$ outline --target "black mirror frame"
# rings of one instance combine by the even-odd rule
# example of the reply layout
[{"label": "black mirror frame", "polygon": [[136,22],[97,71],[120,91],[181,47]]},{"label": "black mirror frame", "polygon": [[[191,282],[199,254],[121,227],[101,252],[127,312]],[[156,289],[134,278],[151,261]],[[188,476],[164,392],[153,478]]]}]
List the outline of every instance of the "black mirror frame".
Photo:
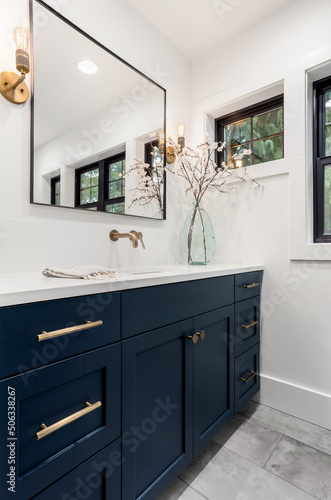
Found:
[{"label": "black mirror frame", "polygon": [[[38,3],[73,29],[85,37],[132,70],[153,84],[164,92],[164,135],[166,138],[166,89],[109,49],[61,14],[47,4],[42,0],[29,0],[29,4],[30,42],[31,79],[30,94],[31,103],[30,114],[30,203],[36,205],[78,210],[91,213],[91,211],[81,208],[48,204],[34,201],[34,85],[33,62],[34,53],[33,48],[33,6],[34,2]],[[163,195],[163,218],[161,219],[139,215],[131,214],[121,214],[111,213],[108,215],[127,216],[136,217],[144,219],[157,220],[166,220],[166,172],[164,172]],[[166,157],[164,154],[164,167],[166,164]],[[108,213],[99,211],[94,213]]]}]

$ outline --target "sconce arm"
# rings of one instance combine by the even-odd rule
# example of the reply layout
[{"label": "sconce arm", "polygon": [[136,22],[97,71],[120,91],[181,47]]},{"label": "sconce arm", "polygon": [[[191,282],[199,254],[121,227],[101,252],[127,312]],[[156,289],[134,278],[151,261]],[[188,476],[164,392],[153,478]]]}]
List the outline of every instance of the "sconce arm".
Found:
[{"label": "sconce arm", "polygon": [[16,89],[25,79],[26,77],[25,73],[21,73],[21,75],[14,84],[3,90],[3,93],[6,94],[11,91]]}]

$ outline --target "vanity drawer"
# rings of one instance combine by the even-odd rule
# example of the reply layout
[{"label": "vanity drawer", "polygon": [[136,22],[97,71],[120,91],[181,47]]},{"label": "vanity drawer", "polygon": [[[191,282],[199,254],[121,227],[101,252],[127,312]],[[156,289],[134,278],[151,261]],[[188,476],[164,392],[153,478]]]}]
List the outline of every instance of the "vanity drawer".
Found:
[{"label": "vanity drawer", "polygon": [[226,276],[159,286],[124,291],[122,294],[122,337],[126,338],[155,329],[228,305],[234,303],[234,275]]},{"label": "vanity drawer", "polygon": [[121,500],[121,443],[119,439],[109,446],[103,450],[62,478],[54,484],[35,497],[34,500],[47,500],[58,499],[79,500],[83,499],[94,500]]},{"label": "vanity drawer", "polygon": [[[106,293],[105,294],[93,295],[8,307],[0,308],[0,378],[6,377],[32,369],[84,352],[113,343],[120,340],[120,293]],[[56,337],[38,340],[38,336],[45,331]],[[73,327],[78,329],[70,334],[58,330],[69,329]],[[91,322],[89,327],[87,322]],[[81,325],[84,329],[80,330]]]},{"label": "vanity drawer", "polygon": [[239,412],[260,389],[260,345],[258,344],[235,359],[235,413]]},{"label": "vanity drawer", "polygon": [[262,272],[260,271],[255,271],[253,272],[243,273],[235,275],[235,300],[236,302],[260,295],[261,286]]},{"label": "vanity drawer", "polygon": [[260,341],[260,300],[259,296],[254,298],[245,300],[235,304],[235,356],[239,355],[253,346]]},{"label": "vanity drawer", "polygon": [[[1,402],[8,401],[8,393],[15,393],[15,419],[11,413],[11,419],[15,421],[15,436],[10,435],[13,425],[8,431],[8,418],[7,405],[2,404],[0,408],[1,444],[4,450],[9,443],[13,443],[13,448],[16,459],[15,470],[17,483],[15,499],[19,500],[29,498],[71,470],[120,436],[120,395],[121,373],[121,354],[120,345],[116,344],[32,371],[4,380],[0,384]],[[8,471],[7,455],[1,454],[0,470]],[[0,491],[7,491],[4,481],[5,473],[0,477]],[[43,423],[48,427],[43,430]]]}]

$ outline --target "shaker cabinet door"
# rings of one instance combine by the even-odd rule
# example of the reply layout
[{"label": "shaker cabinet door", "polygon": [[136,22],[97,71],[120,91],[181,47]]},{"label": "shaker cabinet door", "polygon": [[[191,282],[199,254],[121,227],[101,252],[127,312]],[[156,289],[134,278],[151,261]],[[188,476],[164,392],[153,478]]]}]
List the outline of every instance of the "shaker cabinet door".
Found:
[{"label": "shaker cabinet door", "polygon": [[233,336],[234,328],[233,324],[234,312],[233,306],[228,306],[194,318],[194,331],[199,335],[199,339],[194,348],[194,457],[198,454],[234,415],[234,349]]},{"label": "shaker cabinet door", "polygon": [[34,500],[117,500],[121,500],[121,446],[120,439],[111,444],[69,473],[54,484],[32,499]]},{"label": "shaker cabinet door", "polygon": [[122,499],[127,500],[144,499],[153,500],[180,474],[193,458],[192,447],[193,418],[192,411],[192,373],[193,347],[192,336],[193,320],[186,320],[136,337],[123,342],[122,353],[123,370],[122,375],[123,390],[122,409],[122,451],[123,459],[122,482]]}]

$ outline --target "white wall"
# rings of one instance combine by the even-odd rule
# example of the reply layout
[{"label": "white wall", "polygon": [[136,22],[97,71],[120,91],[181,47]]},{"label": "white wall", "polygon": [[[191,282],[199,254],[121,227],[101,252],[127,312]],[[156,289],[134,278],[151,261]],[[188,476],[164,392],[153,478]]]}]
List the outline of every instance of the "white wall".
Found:
[{"label": "white wall", "polygon": [[[0,273],[23,271],[40,271],[48,266],[59,265],[63,266],[88,263],[95,263],[106,266],[122,266],[172,264],[178,259],[176,231],[181,227],[182,221],[176,210],[176,200],[180,198],[175,179],[171,177],[168,182],[167,221],[158,221],[107,214],[83,213],[68,209],[29,205],[29,157],[30,101],[22,106],[16,106],[0,98],[0,167],[1,171],[0,194]],[[126,0],[114,0],[107,2],[100,0],[53,0],[48,3],[56,6],[59,11],[87,32],[144,73],[148,75],[167,89],[167,133],[175,136],[177,124],[181,122],[186,124],[189,138],[190,108],[191,62]],[[11,32],[16,25],[27,24],[28,0],[16,0],[10,3],[0,0],[1,13],[0,19],[1,69],[15,71],[15,57]],[[146,250],[134,250],[127,241],[109,242],[108,233],[113,228],[124,230],[136,229],[143,232]],[[54,97],[59,100],[64,89],[59,89],[59,95]]]},{"label": "white wall", "polygon": [[263,261],[265,267],[262,302],[263,321],[262,330],[262,379],[261,402],[331,429],[331,392],[330,388],[331,364],[330,308],[331,298],[331,262],[298,261],[299,253],[296,244],[313,248],[308,241],[309,234],[305,223],[307,216],[304,203],[307,187],[306,168],[311,169],[311,160],[307,154],[306,115],[306,70],[331,58],[331,43],[329,27],[331,4],[326,0],[296,0],[265,23],[249,28],[242,37],[238,36],[193,62],[194,138],[199,141],[206,125],[211,126],[215,117],[265,98],[267,94],[278,93],[280,86],[284,87],[285,111],[285,159],[250,168],[252,176],[263,177],[264,191],[242,189],[230,196],[210,195],[205,204],[214,219],[218,249],[217,258],[219,262],[238,261],[244,263]]}]

